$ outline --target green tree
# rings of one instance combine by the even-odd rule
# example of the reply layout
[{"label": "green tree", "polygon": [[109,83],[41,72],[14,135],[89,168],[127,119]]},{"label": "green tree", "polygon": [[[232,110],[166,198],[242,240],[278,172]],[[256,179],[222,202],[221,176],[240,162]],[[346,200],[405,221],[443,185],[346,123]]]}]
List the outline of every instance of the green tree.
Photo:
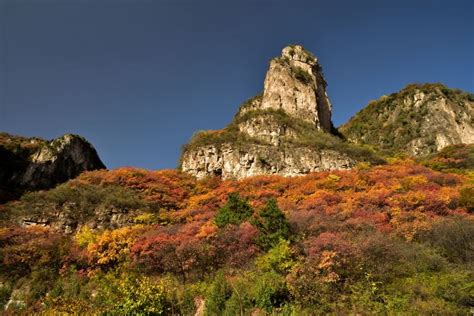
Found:
[{"label": "green tree", "polygon": [[290,225],[284,213],[279,208],[275,199],[269,199],[265,207],[262,208],[252,222],[260,232],[260,234],[257,241],[262,248],[267,250],[277,245],[279,241],[288,239],[290,232]]},{"label": "green tree", "polygon": [[232,290],[227,282],[223,273],[219,272],[216,276],[212,284],[211,284],[206,302],[205,315],[222,315],[223,311],[225,310],[225,306],[226,302],[232,294]]},{"label": "green tree", "polygon": [[218,213],[214,220],[215,224],[220,228],[225,226],[229,224],[239,224],[246,219],[250,217],[253,213],[252,207],[248,204],[247,200],[243,199],[236,193],[231,193],[228,198],[228,200],[224,206],[220,208]]},{"label": "green tree", "polygon": [[268,272],[258,275],[255,279],[255,284],[252,290],[255,302],[255,306],[264,310],[270,314],[274,308],[279,308],[285,305],[285,304],[289,299],[289,293],[285,281],[284,277],[274,272]]}]

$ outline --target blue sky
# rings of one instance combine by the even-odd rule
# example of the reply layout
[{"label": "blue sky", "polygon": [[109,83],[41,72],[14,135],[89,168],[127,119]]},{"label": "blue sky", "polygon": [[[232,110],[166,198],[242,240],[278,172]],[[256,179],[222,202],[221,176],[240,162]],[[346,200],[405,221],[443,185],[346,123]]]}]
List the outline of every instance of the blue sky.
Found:
[{"label": "blue sky", "polygon": [[398,90],[410,82],[441,82],[451,87],[474,92],[474,1],[399,0],[395,1],[328,1],[268,0],[262,1],[128,0],[0,0],[0,131],[50,139],[66,133],[80,133],[94,144],[105,164],[110,168],[127,165],[152,169],[175,168],[181,147],[197,130],[222,128],[230,121],[241,103],[261,91],[269,59],[280,54],[281,49],[288,44],[299,43],[319,57],[328,83],[328,92],[333,105],[333,120],[337,126],[342,124],[371,100]]}]

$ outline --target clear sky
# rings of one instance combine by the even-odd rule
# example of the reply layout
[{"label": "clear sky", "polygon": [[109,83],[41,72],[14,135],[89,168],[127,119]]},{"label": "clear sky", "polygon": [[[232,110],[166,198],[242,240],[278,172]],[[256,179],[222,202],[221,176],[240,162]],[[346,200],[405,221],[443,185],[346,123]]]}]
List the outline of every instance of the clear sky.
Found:
[{"label": "clear sky", "polygon": [[66,133],[75,133],[85,136],[96,148],[105,164],[110,168],[127,165],[152,169],[175,168],[181,147],[197,130],[222,128],[230,121],[241,103],[261,91],[269,59],[280,54],[281,49],[288,44],[300,43],[319,57],[327,80],[329,96],[333,104],[333,120],[336,126],[342,124],[371,100],[398,90],[410,82],[441,82],[451,87],[474,92],[474,1],[398,0],[389,1],[341,0],[324,1],[272,0],[207,1],[203,0],[114,0],[0,0],[0,131],[50,139]]}]

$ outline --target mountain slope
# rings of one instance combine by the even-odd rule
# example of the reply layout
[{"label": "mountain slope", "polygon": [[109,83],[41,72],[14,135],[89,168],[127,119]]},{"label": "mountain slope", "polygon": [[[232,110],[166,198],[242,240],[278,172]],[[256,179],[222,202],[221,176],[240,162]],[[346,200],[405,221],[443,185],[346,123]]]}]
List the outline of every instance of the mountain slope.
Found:
[{"label": "mountain slope", "polygon": [[[51,190],[28,193],[18,200],[0,207],[0,307],[13,314],[139,314],[158,310],[157,314],[192,315],[203,306],[216,314],[312,315],[316,309],[322,314],[467,314],[472,306],[472,284],[474,252],[473,188],[468,175],[438,172],[409,160],[399,160],[386,165],[316,173],[300,177],[260,176],[236,181],[213,178],[198,180],[193,176],[173,170],[149,171],[131,168],[90,171]],[[457,153],[454,157],[464,157],[466,153]]]},{"label": "mountain slope", "polygon": [[395,152],[402,152],[412,155],[425,155],[436,152],[447,146],[455,144],[469,144],[474,143],[474,94],[451,89],[441,84],[412,84],[407,86],[398,93],[394,93],[371,102],[347,122],[339,128],[340,132],[350,141],[357,144],[371,145],[384,151]]}]

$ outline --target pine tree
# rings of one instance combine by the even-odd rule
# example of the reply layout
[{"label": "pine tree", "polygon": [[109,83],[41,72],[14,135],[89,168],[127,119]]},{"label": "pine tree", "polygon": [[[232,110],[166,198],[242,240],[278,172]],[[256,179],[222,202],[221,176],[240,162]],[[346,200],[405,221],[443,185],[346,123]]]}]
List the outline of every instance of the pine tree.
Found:
[{"label": "pine tree", "polygon": [[273,247],[278,244],[280,240],[286,240],[289,236],[290,231],[290,227],[289,223],[286,218],[285,214],[280,210],[275,199],[269,199],[265,207],[260,210],[257,216],[253,221],[253,224],[257,227],[260,232],[258,239],[259,244],[263,249],[267,250]]},{"label": "pine tree", "polygon": [[233,224],[235,225],[239,224],[246,219],[250,217],[253,213],[252,207],[248,204],[247,200],[243,199],[236,193],[231,193],[228,198],[228,200],[224,206],[220,208],[218,213],[214,220],[216,225],[221,228],[229,224]]}]

